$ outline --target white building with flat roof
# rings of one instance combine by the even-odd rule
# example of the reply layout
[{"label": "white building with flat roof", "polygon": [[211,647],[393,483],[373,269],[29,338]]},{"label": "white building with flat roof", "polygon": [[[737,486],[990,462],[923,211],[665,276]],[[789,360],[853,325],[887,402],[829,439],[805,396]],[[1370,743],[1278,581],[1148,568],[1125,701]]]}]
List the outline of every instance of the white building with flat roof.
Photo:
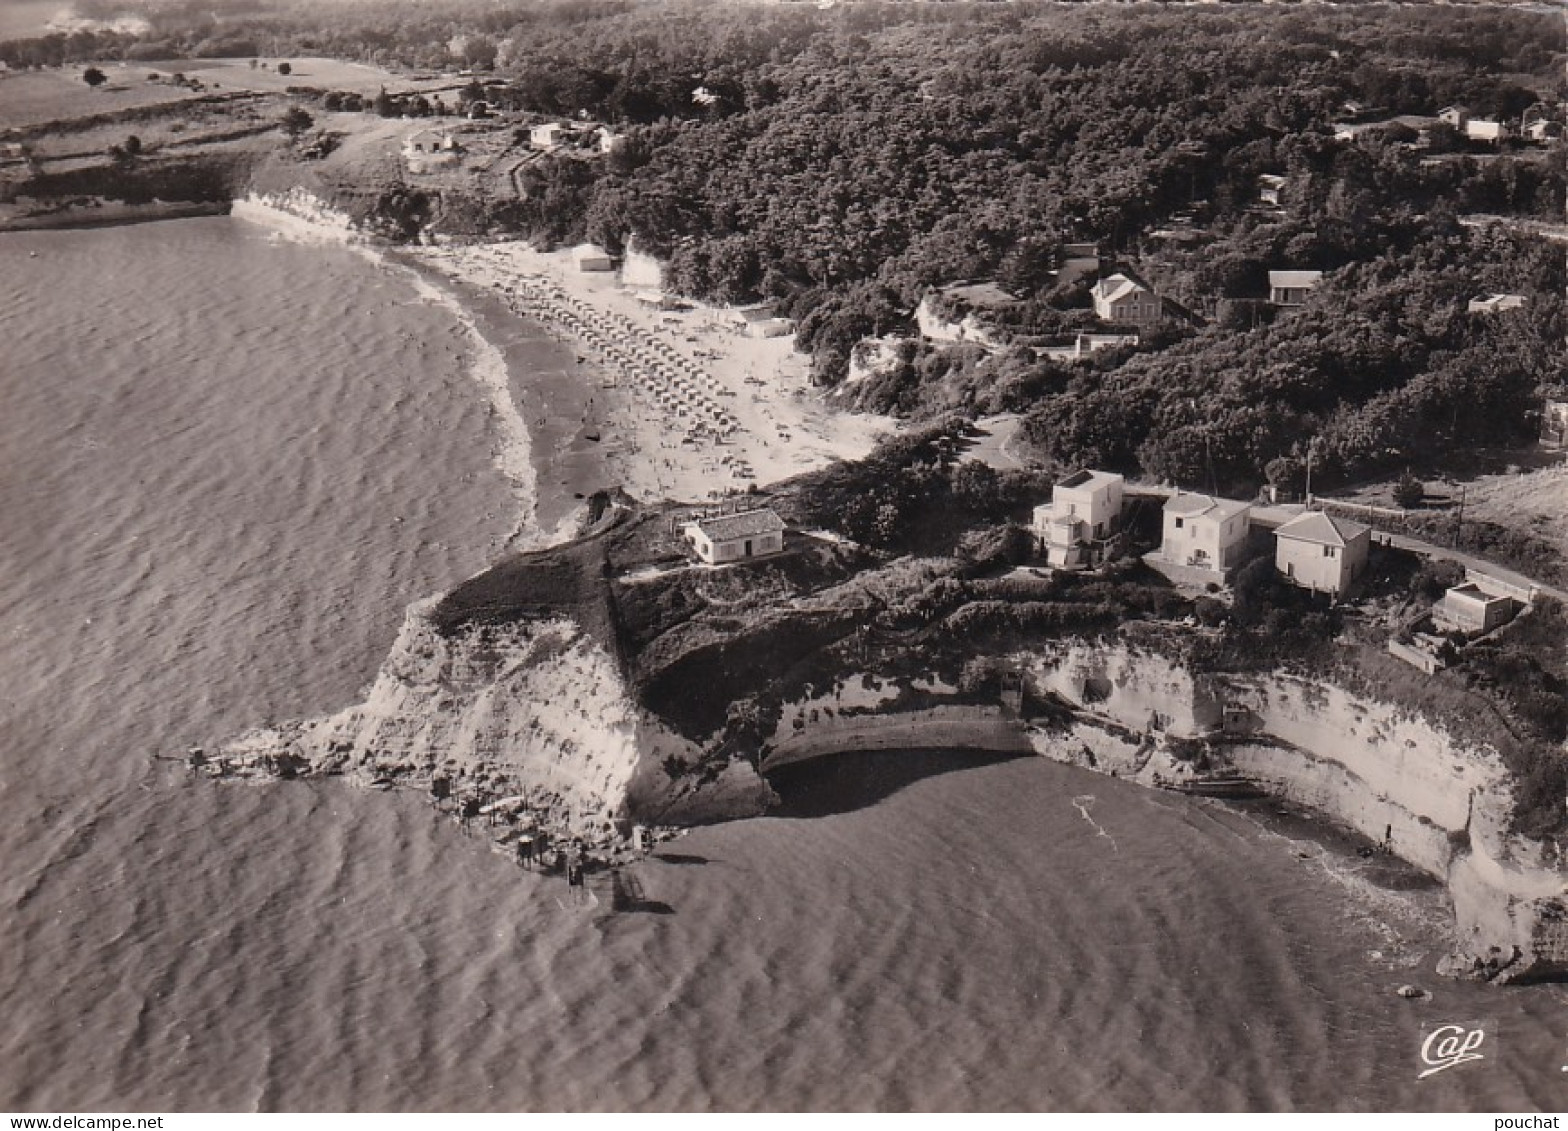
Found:
[{"label": "white building with flat roof", "polygon": [[1285,306],[1295,306],[1303,304],[1312,291],[1321,283],[1323,272],[1315,270],[1271,270],[1269,273],[1270,301],[1276,305]]},{"label": "white building with flat roof", "polygon": [[1054,485],[1051,502],[1035,508],[1034,527],[1051,566],[1072,569],[1094,564],[1103,553],[1103,542],[1119,530],[1125,481],[1120,474],[1089,470],[1081,470]]},{"label": "white building with flat roof", "polygon": [[567,124],[556,122],[547,122],[530,127],[530,144],[533,148],[546,151],[554,150],[562,142],[562,134],[568,130]]},{"label": "white building with flat roof", "polygon": [[1476,299],[1468,300],[1467,313],[1494,313],[1522,309],[1526,303],[1526,297],[1520,294],[1492,293]]},{"label": "white building with flat roof", "polygon": [[1464,584],[1447,589],[1443,598],[1433,609],[1433,621],[1439,630],[1477,634],[1487,632],[1513,618],[1520,604],[1512,597],[1490,592],[1474,581],[1467,580]]}]

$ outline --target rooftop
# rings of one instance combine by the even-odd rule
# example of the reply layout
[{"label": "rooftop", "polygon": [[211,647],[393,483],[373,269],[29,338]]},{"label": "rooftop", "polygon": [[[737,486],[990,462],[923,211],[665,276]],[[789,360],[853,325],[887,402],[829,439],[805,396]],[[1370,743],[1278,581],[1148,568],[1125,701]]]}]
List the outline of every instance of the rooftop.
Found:
[{"label": "rooftop", "polygon": [[1276,536],[1333,546],[1342,546],[1368,532],[1371,528],[1359,522],[1318,512],[1307,512],[1276,529]]},{"label": "rooftop", "polygon": [[1086,469],[1082,469],[1070,475],[1056,484],[1056,488],[1075,488],[1086,487],[1092,491],[1101,487],[1122,482],[1124,478],[1118,474]]},{"label": "rooftop", "polygon": [[728,515],[712,516],[695,519],[691,524],[701,531],[710,541],[718,542],[782,532],[786,529],[786,524],[771,508],[760,508]]},{"label": "rooftop", "polygon": [[1521,309],[1526,303],[1525,296],[1516,294],[1493,293],[1477,299],[1470,300],[1467,308],[1469,312]]},{"label": "rooftop", "polygon": [[1508,600],[1508,598],[1488,592],[1473,582],[1467,582],[1461,585],[1452,587],[1447,591],[1447,595],[1485,602],[1500,600]]},{"label": "rooftop", "polygon": [[1315,287],[1322,279],[1324,272],[1315,270],[1270,270],[1269,275],[1269,284],[1271,288],[1287,288],[1291,289]]},{"label": "rooftop", "polygon": [[1132,294],[1145,291],[1149,289],[1120,272],[1107,277],[1096,283],[1094,289],[1096,295],[1105,301],[1113,302]]},{"label": "rooftop", "polygon": [[1163,508],[1165,512],[1183,516],[1195,516],[1212,514],[1215,518],[1223,520],[1244,512],[1250,508],[1250,504],[1246,502],[1220,498],[1204,494],[1183,492],[1179,491],[1166,501]]}]

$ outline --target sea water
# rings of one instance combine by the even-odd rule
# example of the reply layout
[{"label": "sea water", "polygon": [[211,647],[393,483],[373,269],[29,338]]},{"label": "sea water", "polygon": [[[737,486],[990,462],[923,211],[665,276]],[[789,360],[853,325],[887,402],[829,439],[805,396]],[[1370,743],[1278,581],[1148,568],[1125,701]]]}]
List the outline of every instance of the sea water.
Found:
[{"label": "sea water", "polygon": [[[170,757],[256,724],[341,708],[372,679],[408,603],[477,572],[531,516],[535,505],[476,325],[404,269],[343,246],[301,246],[238,219],[202,219],[103,230],[0,235],[0,955],[0,1108],[14,1110],[676,1108],[1560,1108],[1568,1091],[1568,1013],[1559,987],[1495,989],[1433,978],[1441,931],[1426,908],[1363,883],[1349,861],[1215,803],[1156,794],[1039,759],[1000,761],[950,753],[845,756],[779,778],[788,804],[775,816],[694,831],[631,869],[635,911],[573,904],[563,883],[524,872],[410,797],[326,783],[227,784],[189,778]],[[1484,1030],[1483,1058],[1420,1078],[1422,1038],[1441,1023]],[[1394,995],[1404,981],[1431,989],[1427,1002]]]}]

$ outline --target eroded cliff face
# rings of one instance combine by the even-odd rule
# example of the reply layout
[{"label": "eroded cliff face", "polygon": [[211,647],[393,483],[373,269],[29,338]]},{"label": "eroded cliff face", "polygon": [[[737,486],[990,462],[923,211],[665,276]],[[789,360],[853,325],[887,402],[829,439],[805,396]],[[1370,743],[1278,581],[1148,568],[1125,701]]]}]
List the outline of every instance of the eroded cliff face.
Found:
[{"label": "eroded cliff face", "polygon": [[1123,647],[1065,641],[1047,650],[1014,658],[1034,682],[1076,707],[1080,716],[1067,743],[1042,743],[1042,751],[1148,782],[1193,775],[1194,740],[1211,767],[1239,772],[1284,798],[1312,808],[1379,842],[1386,837],[1396,854],[1448,883],[1461,939],[1469,953],[1507,967],[1504,978],[1568,974],[1568,942],[1562,924],[1568,877],[1553,847],[1530,842],[1508,832],[1513,798],[1501,759],[1489,746],[1462,743],[1441,727],[1386,703],[1365,700],[1332,685],[1282,673],[1195,675],[1163,656]]},{"label": "eroded cliff face", "polygon": [[609,651],[569,618],[468,626],[447,636],[431,621],[437,598],[410,606],[396,642],[363,702],[327,717],[241,736],[224,747],[219,757],[233,768],[276,764],[279,753],[295,761],[295,773],[345,775],[367,783],[381,781],[418,788],[444,777],[455,796],[497,800],[520,797],[532,820],[556,831],[599,843],[614,841],[628,822],[686,823],[750,815],[762,811],[769,797],[766,785],[748,763],[704,764],[700,750],[636,706]]},{"label": "eroded cliff face", "polygon": [[1367,836],[1448,884],[1463,949],[1505,979],[1568,974],[1568,880],[1554,846],[1525,841],[1508,831],[1512,800],[1501,759],[1488,746],[1463,743],[1422,717],[1286,673],[1195,674],[1167,655],[1123,645],[1077,640],[1051,641],[1004,658],[1035,702],[1051,696],[1072,708],[1071,717],[1033,726],[1006,706],[956,700],[957,689],[937,681],[852,673],[781,708],[746,749],[723,731],[694,742],[641,705],[606,646],[569,616],[468,626],[442,634],[432,620],[436,599],[410,607],[398,639],[364,702],[325,718],[245,735],[224,747],[219,760],[230,770],[337,774],[419,788],[446,778],[455,797],[523,800],[518,820],[606,847],[624,843],[629,824],[680,825],[754,816],[775,800],[762,773],[790,763],[851,750],[942,746],[1040,754],[1151,785],[1189,779],[1209,771],[1235,772]]}]

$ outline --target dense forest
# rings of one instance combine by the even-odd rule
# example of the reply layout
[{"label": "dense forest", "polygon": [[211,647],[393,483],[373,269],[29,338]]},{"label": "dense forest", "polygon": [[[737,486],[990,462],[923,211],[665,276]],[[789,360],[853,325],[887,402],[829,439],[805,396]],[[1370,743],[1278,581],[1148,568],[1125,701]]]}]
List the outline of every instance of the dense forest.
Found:
[{"label": "dense forest", "polygon": [[[1460,223],[1471,213],[1561,221],[1565,178],[1560,146],[1474,145],[1442,126],[1418,147],[1405,124],[1339,139],[1333,127],[1351,100],[1392,115],[1431,116],[1450,103],[1515,122],[1532,105],[1561,122],[1562,20],[1522,9],[1361,5],[1342,7],[860,3],[837,7],[598,3],[313,5],[261,0],[233,11],[185,2],[156,5],[143,35],[81,33],[0,45],[0,58],[15,66],[104,57],[327,54],[405,68],[470,68],[495,80],[494,102],[530,115],[580,115],[620,124],[626,139],[607,160],[554,154],[523,169],[524,198],[493,210],[491,227],[556,244],[591,239],[619,251],[632,239],[667,260],[671,288],[717,301],[771,300],[798,324],[797,342],[846,405],[913,416],[1012,409],[1027,415],[1025,435],[1053,465],[1095,464],[1223,490],[1299,482],[1310,445],[1320,483],[1406,464],[1438,452],[1527,436],[1540,389],[1563,379],[1564,255],[1525,231]],[[1086,280],[1059,286],[1055,274],[1063,242],[1095,242],[1105,271],[1129,269],[1191,315],[1083,364],[1053,359],[1040,349],[1094,325]],[[934,287],[962,279],[995,279],[1019,300],[993,315],[1005,349],[938,346],[913,336],[913,309]],[[1266,302],[1269,269],[1321,269],[1326,278],[1302,308],[1282,314]],[[892,364],[846,384],[858,342],[903,335]],[[1467,314],[1467,300],[1490,291],[1528,295],[1523,311]],[[1259,207],[1261,175],[1283,178],[1277,207]]]}]

